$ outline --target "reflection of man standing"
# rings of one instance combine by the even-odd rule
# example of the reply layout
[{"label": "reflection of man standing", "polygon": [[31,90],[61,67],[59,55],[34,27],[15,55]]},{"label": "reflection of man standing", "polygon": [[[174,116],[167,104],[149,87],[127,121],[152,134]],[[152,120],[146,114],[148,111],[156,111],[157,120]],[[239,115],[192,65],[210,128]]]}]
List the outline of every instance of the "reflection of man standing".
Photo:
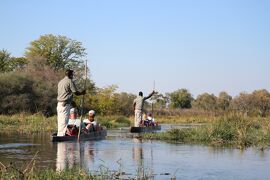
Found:
[{"label": "reflection of man standing", "polygon": [[68,168],[72,169],[74,167],[80,162],[80,143],[63,142],[59,142],[58,144],[57,142],[57,149],[56,166],[56,170],[59,171],[59,172]]},{"label": "reflection of man standing", "polygon": [[73,81],[72,82],[73,76],[73,70],[68,69],[65,73],[65,77],[58,83],[58,93],[57,102],[58,100],[57,109],[58,131],[57,136],[64,136],[66,131],[66,127],[68,123],[70,110],[73,97],[73,93],[76,95],[84,95],[86,91],[84,90],[81,92],[78,91]]},{"label": "reflection of man standing", "polygon": [[137,165],[142,165],[143,153],[142,145],[142,141],[141,139],[133,138],[134,145],[132,151],[133,149],[133,159],[139,164]]},{"label": "reflection of man standing", "polygon": [[144,161],[143,152],[142,141],[141,139],[133,138],[133,146],[132,150],[133,154],[132,153],[133,157],[133,158],[136,164],[135,164],[137,171],[135,180],[136,179],[145,179],[142,177],[146,177],[143,175],[145,175],[144,170],[145,172]]},{"label": "reflection of man standing", "polygon": [[139,92],[139,96],[134,100],[133,105],[134,110],[135,114],[134,125],[135,127],[139,127],[140,123],[142,120],[142,113],[145,100],[149,99],[155,92],[154,90],[153,92],[146,97],[143,97],[143,93],[141,92]]}]

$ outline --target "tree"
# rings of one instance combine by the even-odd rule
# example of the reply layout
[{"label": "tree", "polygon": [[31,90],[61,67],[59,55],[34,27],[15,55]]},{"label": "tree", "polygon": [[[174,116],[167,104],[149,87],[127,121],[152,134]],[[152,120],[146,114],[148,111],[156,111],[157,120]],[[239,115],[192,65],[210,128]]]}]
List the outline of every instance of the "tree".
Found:
[{"label": "tree", "polygon": [[191,104],[193,100],[193,97],[192,96],[187,89],[180,89],[178,90],[177,90],[169,94],[170,99],[171,103],[171,107],[174,108],[191,108]]},{"label": "tree", "polygon": [[0,72],[7,72],[9,71],[8,64],[8,63],[10,59],[10,53],[7,52],[7,50],[4,50],[4,49],[0,51]]},{"label": "tree", "polygon": [[24,68],[27,63],[27,59],[23,57],[11,57],[9,52],[8,51],[3,49],[3,50],[0,51],[0,73],[14,71]]},{"label": "tree", "polygon": [[153,105],[154,108],[157,109],[161,110],[162,109],[166,108],[168,101],[169,103],[169,98],[168,96],[164,96],[163,94],[157,92],[149,99],[152,101]]},{"label": "tree", "polygon": [[250,112],[252,111],[252,106],[253,102],[252,102],[253,100],[251,94],[245,93],[246,92],[241,92],[239,95],[234,98],[231,105],[233,109],[238,110],[242,112],[246,115]]},{"label": "tree", "polygon": [[75,40],[70,39],[65,36],[57,36],[50,34],[46,35],[43,35],[37,40],[32,41],[27,49],[25,53],[27,57],[43,57],[45,60],[47,65],[51,66],[54,70],[59,70],[69,68],[73,68],[71,69],[77,68],[83,65],[83,59],[86,55],[85,49],[86,48],[82,47],[82,43]]},{"label": "tree", "polygon": [[118,87],[116,85],[112,85],[104,88],[101,88],[97,89],[97,93],[95,97],[92,97],[96,99],[94,100],[96,103],[94,106],[101,115],[105,115],[107,114],[111,115],[117,112],[115,104],[116,104],[115,91],[116,91]]},{"label": "tree", "polygon": [[219,109],[223,110],[227,110],[229,107],[232,100],[232,97],[225,92],[220,92],[219,97],[217,99],[217,105]]},{"label": "tree", "polygon": [[217,107],[217,97],[213,94],[204,93],[200,95],[196,98],[196,99],[193,104],[195,108],[196,107],[200,109],[207,110],[215,110]]},{"label": "tree", "polygon": [[1,85],[0,92],[0,114],[12,114],[22,112],[33,112],[36,110],[35,103],[36,99],[36,95],[33,89],[33,80],[21,74],[12,72],[7,73],[3,74],[0,77],[0,87]]},{"label": "tree", "polygon": [[268,91],[264,89],[260,90],[256,90],[251,94],[253,101],[252,100],[253,104],[254,110],[258,111],[260,115],[260,116],[265,117],[267,113],[268,111],[269,113],[270,107],[270,95]]},{"label": "tree", "polygon": [[136,97],[136,95],[132,94],[130,94],[123,92],[121,93],[117,93],[114,95],[115,101],[115,105],[114,105],[116,109],[116,112],[119,116],[120,114],[123,115],[128,116],[133,114],[133,102]]}]

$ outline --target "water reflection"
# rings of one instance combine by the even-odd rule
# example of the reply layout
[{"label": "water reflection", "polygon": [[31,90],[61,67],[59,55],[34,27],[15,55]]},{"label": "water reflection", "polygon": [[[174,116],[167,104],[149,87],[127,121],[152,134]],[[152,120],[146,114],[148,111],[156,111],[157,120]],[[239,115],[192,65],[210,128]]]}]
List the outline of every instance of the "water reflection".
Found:
[{"label": "water reflection", "polygon": [[94,161],[94,151],[92,147],[91,146],[92,143],[77,142],[61,142],[57,143],[57,149],[56,166],[56,170],[59,171],[63,171],[61,170],[72,168],[76,166],[82,167],[87,169],[91,169],[91,165]]},{"label": "water reflection", "polygon": [[101,166],[106,167],[110,170],[117,171],[122,168],[126,177],[134,178],[144,174],[148,176],[155,175],[152,179],[169,179],[174,175],[179,179],[269,179],[270,155],[270,150],[261,151],[255,148],[248,148],[243,151],[233,148],[217,148],[205,146],[178,144],[173,144],[160,141],[152,141],[133,138],[127,138],[117,136],[109,137],[105,140],[99,141],[52,143],[47,135],[37,136],[17,136],[13,135],[7,136],[0,135],[0,162],[6,165],[10,162],[16,162],[19,168],[23,165],[31,160],[36,152],[39,152],[36,163],[36,167],[43,169],[50,167],[54,168],[60,171],[67,168],[78,166],[92,173],[99,171]]},{"label": "water reflection", "polygon": [[80,163],[81,162],[80,166],[83,167],[84,167],[88,170],[91,170],[89,169],[93,168],[95,161],[95,152],[93,148],[94,143],[91,141],[87,143],[81,143],[80,146],[81,144],[80,151],[81,159]]},{"label": "water reflection", "polygon": [[135,162],[136,162],[139,167],[142,166],[143,166],[143,154],[142,141],[141,139],[133,138],[133,142],[134,142],[132,150],[132,156]]},{"label": "water reflection", "polygon": [[155,173],[154,172],[154,159],[153,146],[152,141],[148,141],[147,144],[150,142],[150,144],[149,145],[145,145],[142,139],[135,138],[131,139],[133,140],[132,157],[135,163],[136,177],[139,179],[145,177],[145,175],[150,178],[154,178]]},{"label": "water reflection", "polygon": [[[153,149],[151,144],[146,146],[142,139],[133,138],[132,140],[124,140],[124,144],[120,145],[120,143],[116,144],[114,143],[112,144],[108,143],[113,141],[101,142],[96,142],[92,141],[88,142],[61,142],[54,144],[57,146],[56,167],[56,171],[61,171],[65,169],[69,169],[78,166],[85,169],[90,172],[99,171],[101,166],[108,168],[109,171],[119,171],[121,165],[122,166],[121,170],[125,172],[125,177],[129,175],[133,177],[142,177],[145,175],[154,174],[153,171],[154,160],[153,159]],[[100,144],[102,146],[102,150],[98,149]],[[146,156],[146,158],[143,157]]]},{"label": "water reflection", "polygon": [[72,168],[81,161],[79,160],[81,159],[77,158],[81,156],[77,153],[79,153],[80,143],[75,143],[59,142],[61,143],[57,143],[57,152],[56,165],[56,169],[57,171],[61,171],[67,168]]}]

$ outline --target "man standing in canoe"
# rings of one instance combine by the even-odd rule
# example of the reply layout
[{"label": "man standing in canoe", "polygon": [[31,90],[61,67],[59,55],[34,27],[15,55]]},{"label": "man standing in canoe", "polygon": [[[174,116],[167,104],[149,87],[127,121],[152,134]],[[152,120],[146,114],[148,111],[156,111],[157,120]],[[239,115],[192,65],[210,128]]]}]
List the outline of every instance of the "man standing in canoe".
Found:
[{"label": "man standing in canoe", "polygon": [[156,91],[151,91],[153,92],[146,97],[143,97],[143,93],[141,92],[139,92],[139,96],[134,100],[133,105],[134,110],[135,114],[134,125],[135,127],[139,127],[140,123],[142,120],[142,113],[145,100],[149,99],[155,92]]},{"label": "man standing in canoe", "polygon": [[73,93],[76,95],[83,95],[87,92],[84,90],[81,92],[78,91],[73,81],[72,82],[73,76],[73,70],[68,69],[65,73],[65,77],[58,83],[58,93],[57,102],[58,100],[57,109],[58,131],[57,136],[65,136],[66,128],[66,127],[68,123],[71,105],[73,98]]}]

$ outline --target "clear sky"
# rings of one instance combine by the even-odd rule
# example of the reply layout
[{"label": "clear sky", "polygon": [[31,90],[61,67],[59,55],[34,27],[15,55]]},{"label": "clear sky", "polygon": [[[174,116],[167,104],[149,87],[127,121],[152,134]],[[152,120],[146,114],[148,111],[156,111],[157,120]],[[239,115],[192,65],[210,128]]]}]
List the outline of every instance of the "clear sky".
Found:
[{"label": "clear sky", "polygon": [[38,39],[40,35],[48,34],[63,35],[81,42],[87,50],[91,77],[98,87],[103,87],[114,84],[119,85],[119,91],[134,93],[142,91],[146,94],[152,90],[154,80],[156,85],[156,90],[162,93],[171,92],[181,88],[187,88],[194,96],[206,92],[217,94],[221,91],[225,91],[234,96],[243,91],[250,92],[256,89],[265,89],[270,90],[270,0],[262,0],[106,0],[24,0],[1,0],[0,5],[1,26],[0,31],[0,48],[8,50],[12,56],[22,56],[26,48],[31,41]]}]

